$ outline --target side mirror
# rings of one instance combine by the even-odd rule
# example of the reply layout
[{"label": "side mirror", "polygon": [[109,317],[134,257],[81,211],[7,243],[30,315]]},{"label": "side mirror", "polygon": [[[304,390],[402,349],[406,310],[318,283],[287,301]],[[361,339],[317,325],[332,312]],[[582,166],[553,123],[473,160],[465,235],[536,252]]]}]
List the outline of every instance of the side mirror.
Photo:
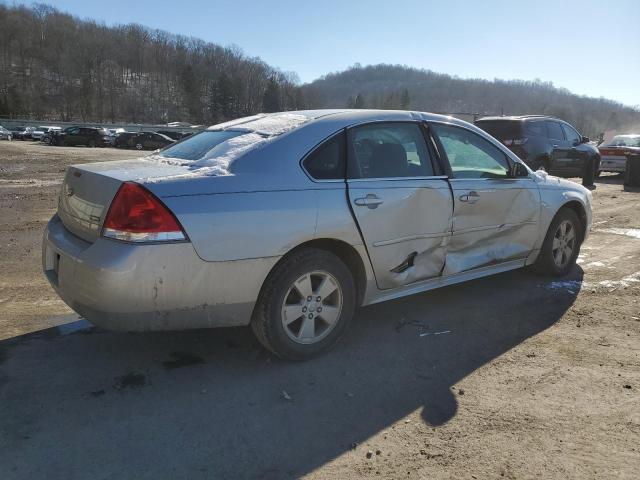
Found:
[{"label": "side mirror", "polygon": [[586,143],[590,142],[590,138],[585,136],[582,136],[581,139],[581,143]]},{"label": "side mirror", "polygon": [[511,167],[510,172],[510,177],[513,178],[519,178],[526,177],[530,174],[529,173],[528,169],[523,164],[518,162],[514,162]]}]

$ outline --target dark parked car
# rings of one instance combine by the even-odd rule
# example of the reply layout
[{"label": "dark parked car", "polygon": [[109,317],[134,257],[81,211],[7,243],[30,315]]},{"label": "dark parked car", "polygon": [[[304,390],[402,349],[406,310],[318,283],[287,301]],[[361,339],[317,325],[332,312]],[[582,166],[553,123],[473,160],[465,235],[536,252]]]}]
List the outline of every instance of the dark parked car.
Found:
[{"label": "dark parked car", "polygon": [[138,136],[138,132],[120,132],[115,135],[115,137],[113,142],[113,146],[117,148],[131,148],[133,147],[132,143],[133,139]]},{"label": "dark parked car", "polygon": [[13,139],[20,140],[27,140],[32,139],[31,134],[35,129],[34,127],[19,126],[11,128],[11,132]]},{"label": "dark parked car", "polygon": [[154,132],[140,132],[130,140],[132,148],[139,150],[154,150],[166,147],[166,146],[176,142],[175,140],[165,135]]},{"label": "dark parked car", "polygon": [[156,133],[164,135],[174,140],[178,141],[189,136],[193,134],[190,132],[181,132],[164,130],[160,130],[156,132]]},{"label": "dark parked car", "polygon": [[110,141],[108,133],[105,129],[93,127],[79,127],[70,127],[60,132],[52,132],[46,135],[51,135],[49,143],[52,145],[69,146],[74,146],[83,145],[89,147],[94,147],[98,146],[102,147],[110,145]]},{"label": "dark parked car", "polygon": [[600,155],[597,148],[589,143],[589,138],[583,136],[572,126],[566,122],[552,117],[528,115],[522,116],[485,117],[475,122],[477,126],[499,140],[519,157],[531,168],[535,170],[543,168],[551,174],[566,177],[579,177],[583,176],[587,162],[593,162],[594,172],[599,172],[600,164]]}]

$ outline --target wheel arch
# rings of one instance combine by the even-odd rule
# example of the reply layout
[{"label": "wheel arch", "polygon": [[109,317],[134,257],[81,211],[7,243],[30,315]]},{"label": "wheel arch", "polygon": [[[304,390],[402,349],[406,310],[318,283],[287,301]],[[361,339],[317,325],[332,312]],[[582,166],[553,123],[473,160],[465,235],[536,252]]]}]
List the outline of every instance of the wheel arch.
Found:
[{"label": "wheel arch", "polygon": [[364,260],[358,251],[351,245],[345,241],[332,238],[320,238],[304,242],[292,248],[284,254],[280,260],[274,265],[266,276],[260,291],[262,292],[266,283],[274,270],[278,266],[288,257],[301,249],[310,248],[327,251],[337,256],[348,268],[354,280],[356,287],[356,305],[361,306],[364,299],[367,283],[367,275]]},{"label": "wheel arch", "polygon": [[582,229],[582,237],[583,241],[586,237],[587,231],[587,226],[588,222],[586,210],[583,204],[577,200],[570,200],[562,205],[555,214],[554,218],[562,208],[566,208],[570,209],[574,211],[578,217],[581,223]]}]

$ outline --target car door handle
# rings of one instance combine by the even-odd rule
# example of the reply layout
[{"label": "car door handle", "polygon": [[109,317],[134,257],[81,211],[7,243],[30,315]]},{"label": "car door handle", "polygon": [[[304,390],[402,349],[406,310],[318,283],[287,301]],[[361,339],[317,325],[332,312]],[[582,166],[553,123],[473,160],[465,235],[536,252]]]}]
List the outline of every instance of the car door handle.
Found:
[{"label": "car door handle", "polygon": [[365,206],[370,209],[374,209],[378,207],[384,201],[380,199],[374,194],[368,194],[368,196],[355,199],[354,202],[357,206]]},{"label": "car door handle", "polygon": [[475,191],[471,191],[466,194],[460,196],[459,198],[461,202],[469,203],[472,204],[476,203],[479,199],[479,194]]}]

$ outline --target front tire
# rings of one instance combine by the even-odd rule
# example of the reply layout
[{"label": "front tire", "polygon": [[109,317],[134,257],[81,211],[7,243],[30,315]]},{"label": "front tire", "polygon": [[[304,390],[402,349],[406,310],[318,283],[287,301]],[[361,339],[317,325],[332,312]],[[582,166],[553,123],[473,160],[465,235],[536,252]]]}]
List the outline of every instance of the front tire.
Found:
[{"label": "front tire", "polygon": [[567,275],[575,265],[583,238],[582,225],[576,213],[569,208],[566,207],[559,210],[551,223],[546,235],[539,255],[532,267],[535,272],[543,275],[559,277]]},{"label": "front tire", "polygon": [[356,302],[356,292],[354,280],[347,266],[335,255],[327,251],[310,248],[304,248],[286,257],[274,268],[267,278],[258,299],[251,322],[252,329],[263,346],[280,357],[291,360],[306,360],[322,353],[334,346],[345,331],[354,314]]},{"label": "front tire", "polygon": [[139,150],[143,150],[143,146],[144,147],[142,143],[137,143],[135,146],[136,149]]}]

